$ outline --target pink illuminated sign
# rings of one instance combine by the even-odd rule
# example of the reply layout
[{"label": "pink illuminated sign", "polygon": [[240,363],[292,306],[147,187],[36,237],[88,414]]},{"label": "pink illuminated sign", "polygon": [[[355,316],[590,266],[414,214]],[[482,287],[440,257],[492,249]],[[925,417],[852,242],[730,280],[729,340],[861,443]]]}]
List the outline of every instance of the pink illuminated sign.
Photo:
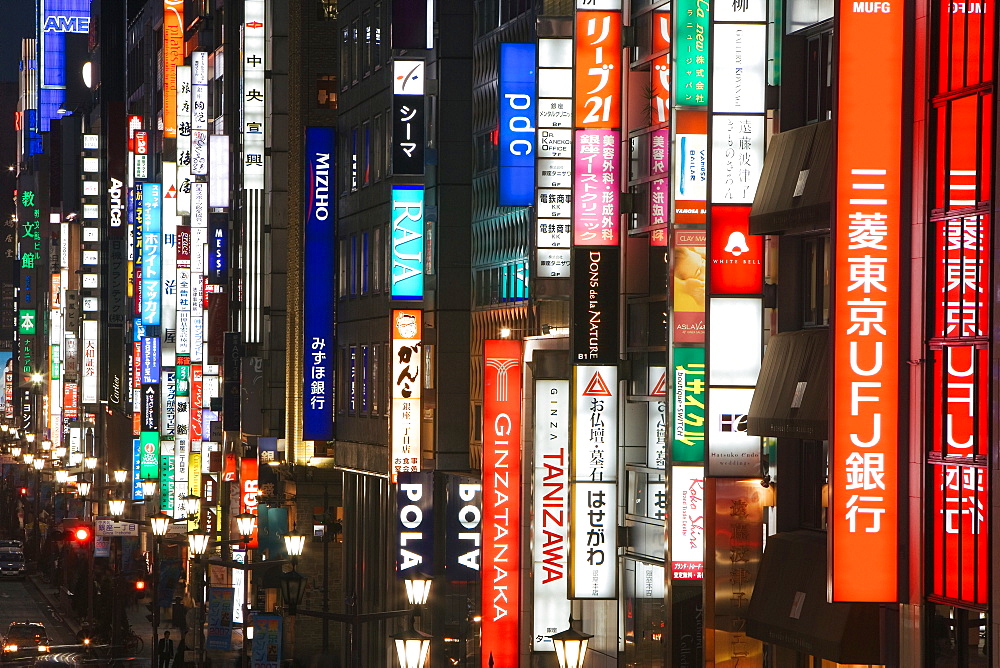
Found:
[{"label": "pink illuminated sign", "polygon": [[578,130],[575,138],[574,171],[575,178],[573,220],[574,244],[584,246],[613,246],[619,244],[619,188],[617,179],[620,163],[619,130]]}]

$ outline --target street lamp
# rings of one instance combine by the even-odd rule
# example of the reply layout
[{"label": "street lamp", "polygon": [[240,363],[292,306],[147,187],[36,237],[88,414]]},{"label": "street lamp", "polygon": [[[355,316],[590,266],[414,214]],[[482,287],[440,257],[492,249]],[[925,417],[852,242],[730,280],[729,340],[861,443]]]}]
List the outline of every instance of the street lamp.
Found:
[{"label": "street lamp", "polygon": [[151,516],[149,519],[152,531],[155,536],[160,537],[165,536],[173,519],[170,516],[161,510],[161,511]]},{"label": "street lamp", "polygon": [[24,463],[30,466],[33,464],[34,458],[34,454],[30,452],[26,452],[23,456]]},{"label": "street lamp", "polygon": [[[61,459],[66,456],[67,450],[66,446],[60,446],[52,449],[53,457],[57,459]],[[43,441],[43,450],[48,450],[52,448],[45,448],[45,443],[49,443],[51,447],[51,441]]]},{"label": "street lamp", "polygon": [[157,482],[156,479],[143,479],[140,484],[144,500],[145,499],[151,499],[156,493]]},{"label": "street lamp", "polygon": [[92,487],[92,483],[85,481],[79,481],[77,485],[79,495],[81,498],[85,498],[89,496]]},{"label": "street lamp", "polygon": [[296,615],[298,605],[301,601],[303,597],[305,588],[304,585],[305,578],[295,570],[293,565],[293,570],[282,573],[280,584],[280,591],[288,613],[291,616]]},{"label": "street lamp", "polygon": [[55,471],[55,478],[57,483],[64,484],[68,481],[69,477],[69,472],[64,469],[60,469]]},{"label": "street lamp", "polygon": [[10,448],[11,455],[16,458],[20,457],[22,452],[22,447],[15,445]]},{"label": "street lamp", "polygon": [[45,460],[40,458],[34,458],[32,463],[34,467],[37,471],[41,471],[45,465]]},{"label": "street lamp", "polygon": [[[154,536],[153,547],[153,598],[152,623],[153,641],[152,645],[154,666],[159,666],[158,645],[159,636],[158,631],[160,616],[159,587],[160,573],[160,561],[159,550],[160,540],[168,531],[172,518],[161,510],[149,517],[150,526]],[[155,481],[143,481],[145,495],[146,489],[145,485],[151,482],[155,492]]]},{"label": "street lamp", "polygon": [[406,594],[408,603],[412,606],[421,606],[425,605],[429,597],[432,580],[414,578],[405,580]]},{"label": "street lamp", "polygon": [[550,636],[555,649],[560,668],[583,668],[589,641],[592,635],[578,631],[574,628],[572,616],[570,616],[568,629],[554,634]]},{"label": "street lamp", "polygon": [[237,515],[235,517],[238,533],[245,539],[249,539],[253,533],[256,523],[256,515],[245,512]]},{"label": "street lamp", "polygon": [[35,434],[33,433],[27,433],[26,435],[25,433],[25,438],[28,444],[33,444],[35,439]]},{"label": "street lamp", "polygon": [[93,456],[84,458],[85,469],[92,470],[96,469],[98,462],[98,458]]},{"label": "street lamp", "polygon": [[284,536],[284,540],[287,553],[292,559],[293,570],[294,570],[298,557],[302,555],[305,542],[305,536],[293,529],[293,530]]},{"label": "street lamp", "polygon": [[114,471],[114,478],[117,484],[121,484],[125,482],[127,478],[128,472],[124,470],[119,469]]},{"label": "street lamp", "polygon": [[52,441],[47,439],[41,442],[42,450],[45,451],[52,449]]},{"label": "street lamp", "polygon": [[209,535],[195,532],[195,533],[188,533],[189,549],[195,557],[200,557],[204,555],[207,550],[209,541]]},{"label": "street lamp", "polygon": [[401,668],[422,668],[426,662],[430,646],[431,636],[425,633],[415,630],[413,622],[413,616],[409,616],[409,628],[392,636],[394,641],[399,662]]},{"label": "street lamp", "polygon": [[112,499],[108,501],[109,511],[112,516],[119,518],[123,516],[125,510],[126,500],[122,499]]},{"label": "street lamp", "polygon": [[181,498],[184,511],[187,516],[190,519],[199,514],[201,497],[193,494],[189,494]]}]

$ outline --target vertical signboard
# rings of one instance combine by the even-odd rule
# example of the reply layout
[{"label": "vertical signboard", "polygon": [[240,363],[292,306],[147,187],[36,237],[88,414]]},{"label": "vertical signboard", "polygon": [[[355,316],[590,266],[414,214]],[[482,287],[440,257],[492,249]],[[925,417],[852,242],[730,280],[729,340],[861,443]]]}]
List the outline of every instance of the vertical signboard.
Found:
[{"label": "vertical signboard", "polygon": [[161,232],[161,186],[157,183],[145,183],[142,189],[142,203],[143,208],[141,234],[142,259],[141,270],[140,314],[144,325],[159,325],[161,313],[161,249],[162,245]]},{"label": "vertical signboard", "polygon": [[393,482],[400,472],[419,472],[421,463],[420,434],[422,372],[421,367],[422,355],[421,348],[422,312],[418,310],[398,310],[392,312],[392,391],[390,473]]},{"label": "vertical signboard", "polygon": [[603,364],[615,364],[618,358],[619,338],[619,276],[620,252],[618,248],[580,247],[576,246],[573,250],[574,268],[574,292],[573,303],[574,323],[572,329],[572,360],[576,363]]},{"label": "vertical signboard", "polygon": [[705,530],[704,513],[704,491],[705,479],[703,467],[697,466],[675,466],[671,470],[671,507],[673,515],[671,523],[671,544],[672,576],[673,580],[702,580],[704,576],[704,534]]},{"label": "vertical signboard", "polygon": [[586,599],[614,599],[617,594],[617,535],[618,393],[617,366],[596,366],[578,365],[573,367],[573,427],[571,465],[570,597]]},{"label": "vertical signboard", "polygon": [[406,472],[398,474],[397,509],[397,529],[398,541],[396,559],[397,576],[402,579],[416,578],[422,575],[428,577],[434,577],[434,529],[433,524],[434,472]]},{"label": "vertical signboard", "polygon": [[647,382],[648,394],[657,399],[647,403],[647,415],[646,465],[651,468],[664,469],[666,465],[667,443],[667,405],[666,400],[668,387],[672,387],[668,381],[667,368],[662,366],[649,366],[647,372]]},{"label": "vertical signboard", "polygon": [[[394,175],[424,175],[424,65],[423,61],[397,60],[393,64],[394,79],[393,96],[393,123],[392,170]],[[357,156],[357,146],[352,150]]]},{"label": "vertical signboard", "polygon": [[336,348],[334,334],[336,236],[335,231],[335,128],[308,127],[306,131],[306,212],[304,228],[305,265],[304,270],[304,303],[311,306],[304,311],[304,353],[303,440],[324,440],[333,438],[334,402],[334,386],[333,365]]},{"label": "vertical signboard", "polygon": [[391,299],[418,301],[423,299],[424,241],[424,187],[415,185],[392,186],[391,284]]},{"label": "vertical signboard", "polygon": [[483,533],[482,588],[482,666],[517,666],[519,662],[520,572],[521,480],[521,343],[515,340],[486,340],[484,344],[485,384],[483,398],[483,525],[488,529]]},{"label": "vertical signboard", "polygon": [[674,104],[688,106],[702,106],[708,103],[708,77],[710,69],[709,32],[710,4],[704,0],[679,0],[675,11],[674,68]]},{"label": "vertical signboard", "polygon": [[537,157],[537,187],[535,197],[537,224],[536,244],[537,250],[537,277],[569,277],[571,265],[569,251],[571,240],[573,185],[573,39],[538,39]]},{"label": "vertical signboard", "polygon": [[499,204],[503,206],[530,206],[534,198],[535,171],[536,65],[536,49],[534,43],[501,43],[500,48],[499,100]]},{"label": "vertical signboard", "polygon": [[163,0],[163,138],[177,138],[177,67],[184,65],[184,0]]},{"label": "vertical signboard", "polygon": [[267,19],[264,0],[244,0],[244,22],[241,30],[243,46],[241,72],[241,85],[242,97],[241,110],[242,168],[244,189],[262,189],[264,185],[265,126],[266,94],[266,55],[265,40]]},{"label": "vertical signboard", "polygon": [[831,594],[832,601],[895,601],[898,597],[899,515],[900,511],[898,413],[899,392],[901,199],[901,120],[903,116],[903,12],[866,12],[863,5],[844,0],[838,3],[838,40],[837,173],[834,234],[833,402],[830,472]]},{"label": "vertical signboard", "polygon": [[569,410],[570,384],[568,380],[536,380],[534,398],[535,436],[534,459],[532,549],[533,592],[532,605],[532,651],[554,651],[554,646],[549,636],[563,628],[563,619],[569,619],[571,601],[567,598],[569,567],[569,442],[570,419]]},{"label": "vertical signboard", "polygon": [[989,503],[986,467],[936,463],[931,465],[931,486],[932,510],[931,524],[933,540],[930,594],[943,599],[962,601],[976,605],[987,605],[989,601]]},{"label": "vertical signboard", "polygon": [[[258,515],[258,505],[259,483],[258,472],[259,464],[256,457],[247,457],[240,460],[240,512]],[[255,522],[253,533],[247,543],[248,548],[258,548],[258,534],[257,523]]]},{"label": "vertical signboard", "polygon": [[482,484],[478,479],[449,475],[447,492],[446,549],[445,574],[448,582],[478,582],[481,563],[482,515]]}]

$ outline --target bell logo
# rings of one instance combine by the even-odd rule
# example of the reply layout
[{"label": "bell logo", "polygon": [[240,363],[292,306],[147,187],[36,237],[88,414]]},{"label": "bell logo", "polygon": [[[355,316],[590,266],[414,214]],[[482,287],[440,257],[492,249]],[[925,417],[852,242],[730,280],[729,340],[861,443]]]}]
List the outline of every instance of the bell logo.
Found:
[{"label": "bell logo", "polygon": [[739,231],[733,231],[730,235],[726,246],[724,250],[729,253],[737,257],[738,257],[742,254],[750,251],[747,241],[743,233]]}]

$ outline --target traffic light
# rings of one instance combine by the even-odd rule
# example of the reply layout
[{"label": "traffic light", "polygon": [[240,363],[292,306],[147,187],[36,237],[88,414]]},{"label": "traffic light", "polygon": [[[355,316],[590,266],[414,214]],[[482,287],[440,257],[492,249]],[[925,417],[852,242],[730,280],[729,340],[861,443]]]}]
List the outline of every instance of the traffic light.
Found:
[{"label": "traffic light", "polygon": [[21,487],[20,490],[20,495],[23,496],[27,496],[28,492],[28,489],[25,487]]},{"label": "traffic light", "polygon": [[66,532],[67,539],[72,541],[78,545],[82,546],[87,545],[91,542],[93,535],[93,530],[91,526],[85,524],[82,524],[69,528]]},{"label": "traffic light", "polygon": [[138,598],[142,598],[146,592],[146,581],[143,579],[139,579],[135,581],[134,586],[135,591]]}]

